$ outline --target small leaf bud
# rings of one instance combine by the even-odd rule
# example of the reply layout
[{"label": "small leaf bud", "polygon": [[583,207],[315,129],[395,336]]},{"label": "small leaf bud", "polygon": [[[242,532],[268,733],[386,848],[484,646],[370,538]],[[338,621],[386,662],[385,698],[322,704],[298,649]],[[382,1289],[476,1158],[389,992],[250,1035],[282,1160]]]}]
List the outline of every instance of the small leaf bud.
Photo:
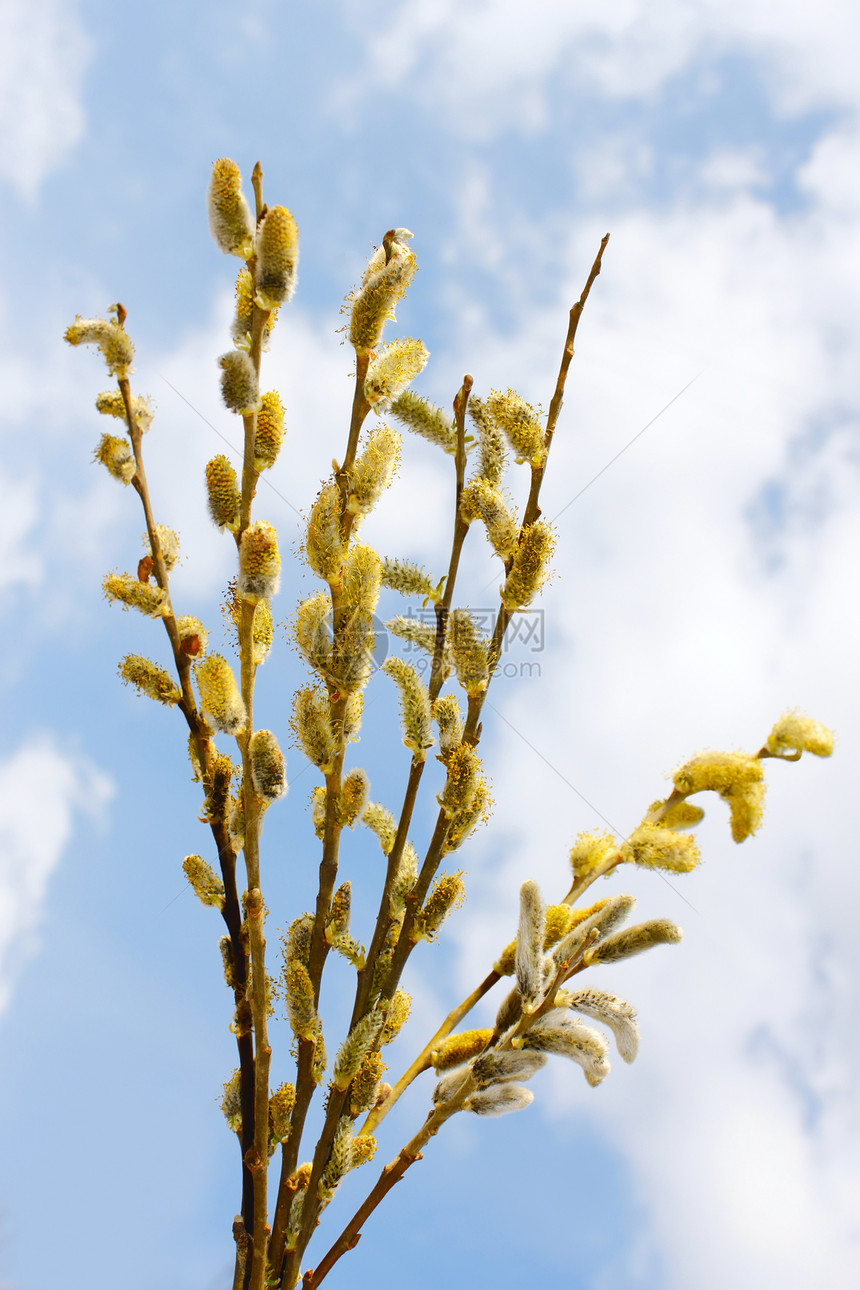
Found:
[{"label": "small leaf bud", "polygon": [[249,754],[254,787],[267,805],[273,803],[288,792],[285,761],[273,732],[261,729],[254,732],[249,743]]},{"label": "small leaf bud", "polygon": [[255,227],[254,220],[247,202],[241,190],[241,174],[238,166],[231,159],[221,158],[214,163],[208,194],[208,205],[210,229],[215,240],[222,252],[235,255],[242,259],[247,259],[253,254]]},{"label": "small leaf bud", "polygon": [[225,892],[224,884],[208,864],[198,855],[185,857],[182,867],[189,882],[195,893],[203,904],[222,910],[224,906]]},{"label": "small leaf bud", "polygon": [[241,501],[236,472],[226,456],[219,454],[209,461],[206,467],[206,482],[209,511],[213,522],[221,529],[226,527],[233,532],[237,532],[240,521],[240,509]]},{"label": "small leaf bud", "polygon": [[168,672],[145,658],[135,655],[127,655],[119,665],[119,672],[124,684],[133,684],[141,693],[166,705],[172,705],[181,699],[181,691]]},{"label": "small leaf bud", "polygon": [[246,727],[247,715],[243,701],[230,666],[220,654],[211,654],[197,664],[195,673],[204,712],[213,728],[229,735],[238,735]]},{"label": "small leaf bud", "polygon": [[130,483],[136,472],[136,465],[129,441],[115,436],[104,434],[101,439],[95,453],[94,459],[104,465],[111,475],[126,485]]},{"label": "small leaf bud", "polygon": [[257,302],[262,309],[273,310],[290,299],[295,289],[298,255],[298,226],[290,211],[282,206],[276,206],[267,211],[257,233],[256,244],[256,280]]},{"label": "small leaf bud", "polygon": [[222,399],[228,409],[238,414],[249,415],[257,411],[261,404],[257,374],[252,360],[247,352],[234,349],[220,356],[218,361],[222,371],[221,383]]}]

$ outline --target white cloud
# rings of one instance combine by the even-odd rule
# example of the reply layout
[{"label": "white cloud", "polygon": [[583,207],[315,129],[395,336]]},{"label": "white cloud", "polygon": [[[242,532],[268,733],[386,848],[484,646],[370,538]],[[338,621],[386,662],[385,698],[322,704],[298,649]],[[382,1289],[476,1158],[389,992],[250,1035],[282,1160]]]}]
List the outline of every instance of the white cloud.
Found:
[{"label": "white cloud", "polygon": [[5,0],[0,12],[0,175],[27,200],[32,200],[47,175],[61,164],[84,134],[85,120],[81,97],[83,76],[89,59],[89,42],[77,18],[76,7],[65,0]]},{"label": "white cloud", "polygon": [[38,947],[36,936],[50,880],[71,837],[76,815],[96,820],[113,793],[111,781],[86,758],[62,751],[51,736],[33,738],[0,763],[0,1013],[7,1006],[16,977],[24,960]]},{"label": "white cloud", "polygon": [[517,0],[480,0],[468,5],[448,0],[411,1],[394,10],[385,5],[371,22],[365,5],[356,10],[356,22],[367,35],[368,69],[347,91],[352,94],[393,86],[443,112],[454,133],[480,139],[510,128],[528,134],[544,129],[552,120],[550,91],[556,76],[569,88],[612,99],[649,99],[676,75],[702,61],[728,56],[750,57],[758,63],[779,111],[791,112],[822,105],[858,105],[854,52],[860,32],[860,17],[850,0],[832,0],[814,9],[800,0],[776,8],[766,0],[659,0],[622,0],[610,6],[594,0],[572,5],[562,0],[541,0],[530,7],[527,23]]}]

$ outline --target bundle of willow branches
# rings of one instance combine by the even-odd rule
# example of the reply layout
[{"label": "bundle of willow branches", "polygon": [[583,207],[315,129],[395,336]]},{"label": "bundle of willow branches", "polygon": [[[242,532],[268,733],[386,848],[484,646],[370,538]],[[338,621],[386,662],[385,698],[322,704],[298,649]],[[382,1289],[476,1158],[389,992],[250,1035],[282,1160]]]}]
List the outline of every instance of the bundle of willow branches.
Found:
[{"label": "bundle of willow branches", "polygon": [[[555,539],[538,505],[579,321],[609,240],[605,237],[570,318],[558,378],[545,421],[513,389],[477,398],[466,375],[449,415],[409,390],[429,357],[419,339],[381,339],[417,268],[407,229],[387,231],[349,302],[349,340],[355,351],[354,397],[345,450],[309,511],[302,552],[322,588],[299,605],[291,630],[313,678],[294,695],[292,727],[297,742],[322,779],[312,796],[312,823],[322,847],[316,905],[312,912],[287,911],[280,973],[267,964],[260,840],[264,815],[288,789],[278,736],[254,721],[255,676],[274,640],[271,600],[278,590],[281,560],[276,529],[252,514],[258,480],[276,461],[285,436],[280,395],[260,387],[261,359],[279,312],[295,287],[299,232],[289,209],[264,205],[260,164],[253,174],[256,211],[251,213],[235,162],[216,161],[209,191],[210,228],[221,250],[240,258],[231,348],[219,358],[224,403],[244,424],[241,479],[224,455],[211,459],[204,471],[211,518],[237,545],[238,569],[226,602],[237,636],[238,668],[209,648],[205,625],[174,607],[169,578],[178,554],[177,534],[154,519],[141,447],[153,418],[150,402],[130,389],[132,346],[121,304],[103,318],[75,320],[65,339],[98,346],[118,388],[97,396],[98,411],[123,423],[125,434],[103,434],[95,455],[114,477],[137,492],[144,510],[148,548],[135,573],[108,575],[106,596],[163,623],[172,650],[174,673],[136,654],[122,660],[120,675],[145,695],[182,712],[218,870],[200,855],[186,857],[183,870],[200,901],[220,911],[226,930],[221,942],[225,978],[233,993],[238,1067],[225,1086],[223,1111],[241,1146],[241,1211],[232,1223],[236,1247],[234,1290],[296,1286],[308,1243],[341,1180],[374,1157],[378,1125],[411,1082],[432,1067],[438,1075],[424,1124],[384,1169],[345,1228],[302,1282],[310,1290],[356,1242],[366,1219],[448,1119],[462,1111],[490,1117],[525,1107],[533,1100],[526,1082],[554,1054],[570,1059],[594,1086],[609,1073],[607,1036],[582,1018],[601,1022],[628,1063],[637,1055],[638,1031],[630,1003],[572,979],[586,970],[682,937],[667,918],[624,927],[635,901],[617,894],[583,907],[581,899],[596,878],[626,863],[683,874],[697,866],[700,852],[690,831],[704,813],[690,798],[709,790],[728,803],[734,840],[749,837],[762,818],[764,760],[832,752],[830,731],[795,712],[781,718],[758,753],[701,753],[677,770],[670,796],[652,804],[628,838],[582,833],[571,849],[572,884],[564,897],[547,908],[534,881],[523,883],[518,933],[477,988],[451,1012],[394,1087],[384,1081],[382,1050],[404,1026],[411,1000],[399,984],[410,956],[463,900],[463,873],[439,869],[488,815],[491,795],[478,753],[482,710],[513,616],[531,605],[546,578]],[[453,532],[445,576],[379,554],[359,537],[361,523],[391,483],[401,452],[400,436],[382,415],[429,440],[450,458]],[[374,615],[381,586],[432,607],[432,615],[401,615],[385,625],[425,666],[392,656],[380,668],[398,688],[409,771],[398,814],[370,799],[367,774],[346,761],[362,721],[363,693],[374,671]],[[386,861],[375,923],[366,950],[350,930],[351,886],[337,880],[343,830],[359,823],[375,833]],[[473,524],[481,526],[505,570],[491,634],[455,598],[462,548]],[[347,958],[356,976],[351,1020],[330,1062],[320,1005],[324,971],[331,952]],[[268,1020],[276,999],[283,1002],[294,1039],[295,1079],[271,1090]],[[409,836],[430,750],[443,770],[436,822],[422,859]],[[457,1032],[461,1019],[504,977],[514,978],[491,1027]],[[503,489],[509,451],[529,483],[521,520]],[[304,1134],[309,1108],[324,1089],[323,1128],[311,1149]]]}]

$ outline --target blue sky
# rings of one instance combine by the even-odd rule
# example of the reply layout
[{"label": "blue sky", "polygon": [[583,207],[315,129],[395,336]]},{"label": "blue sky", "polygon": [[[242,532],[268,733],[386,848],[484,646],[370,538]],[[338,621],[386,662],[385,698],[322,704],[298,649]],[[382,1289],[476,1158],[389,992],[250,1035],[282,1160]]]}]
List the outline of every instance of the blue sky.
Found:
[{"label": "blue sky", "polygon": [[[128,651],[159,656],[153,625],[106,605],[99,587],[108,569],[134,567],[142,528],[133,497],[90,462],[101,429],[92,402],[105,383],[97,358],[62,346],[67,322],[122,299],[137,348],[135,387],[158,404],[146,458],[159,517],[182,533],[176,598],[218,633],[231,546],[205,518],[201,468],[237,431],[218,399],[216,357],[227,347],[233,270],[208,237],[203,196],[214,158],[263,163],[268,200],[289,205],[301,226],[300,285],[266,361],[288,408],[288,445],[257,505],[294,551],[302,512],[343,443],[351,388],[338,308],[386,228],[410,227],[421,270],[398,313],[398,332],[421,336],[433,355],[417,389],[448,405],[464,374],[548,405],[566,322],[604,231],[612,240],[584,321],[543,499],[547,516],[559,516],[558,577],[547,587],[541,668],[501,678],[486,713],[483,747],[497,802],[492,822],[463,853],[470,899],[439,945],[415,955],[413,1020],[393,1055],[403,1065],[510,938],[520,881],[534,876],[550,900],[564,893],[570,842],[605,819],[624,835],[664,790],[664,773],[700,747],[757,748],[784,708],[797,705],[838,730],[835,758],[773,768],[764,830],[735,849],[718,803],[700,831],[706,865],[682,883],[625,874],[643,917],[669,915],[685,927],[685,943],[609,970],[597,981],[640,1008],[642,1055],[593,1091],[559,1062],[535,1079],[535,1105],[496,1122],[456,1117],[376,1217],[330,1286],[558,1283],[580,1290],[852,1286],[858,1251],[857,943],[857,612],[860,221],[857,61],[860,21],[852,4],[619,0],[619,4],[442,0],[166,5],[7,0],[0,11],[0,489],[3,726],[0,730],[0,1286],[39,1290],[61,1261],[67,1290],[122,1282],[126,1290],[217,1290],[228,1283],[238,1154],[215,1103],[233,1064],[227,994],[219,980],[216,919],[184,889],[181,858],[206,846],[178,719],[120,687],[115,664]],[[432,450],[409,440],[399,481],[365,530],[378,549],[443,570],[448,479]],[[317,853],[304,807],[315,778],[290,750],[291,796],[267,820],[267,898],[276,928],[309,906]],[[358,756],[378,798],[393,806],[403,777],[394,696],[377,677]],[[389,1119],[377,1159],[332,1204],[329,1235],[424,1116],[429,1090],[420,1084]],[[260,709],[286,745],[291,695],[304,673],[283,634],[259,681]],[[493,597],[499,573],[476,533],[463,576],[473,605]],[[356,834],[344,866],[359,894],[375,879],[374,850]],[[284,623],[313,580],[298,566],[286,570],[277,615]],[[289,1037],[280,1026],[276,1077],[289,1078]]]}]

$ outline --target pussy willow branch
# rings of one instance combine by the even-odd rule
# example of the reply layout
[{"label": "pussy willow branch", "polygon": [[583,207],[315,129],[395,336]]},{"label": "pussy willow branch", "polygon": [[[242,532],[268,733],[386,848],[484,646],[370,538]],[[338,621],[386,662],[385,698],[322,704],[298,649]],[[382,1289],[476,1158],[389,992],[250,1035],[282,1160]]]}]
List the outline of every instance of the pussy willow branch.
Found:
[{"label": "pussy willow branch", "polygon": [[[343,726],[348,697],[339,694],[332,698],[331,725],[339,732],[336,754],[326,778],[326,790],[323,847],[308,968],[316,1006],[319,1002],[323,971],[329,947],[325,932],[337,875],[342,826],[340,808],[346,744]],[[297,1255],[286,1250],[286,1231],[295,1192],[290,1186],[291,1175],[296,1168],[306,1116],[316,1088],[313,1072],[314,1043],[299,1039],[295,1103],[291,1117],[289,1138],[282,1148],[281,1168],[269,1255],[270,1266],[282,1277],[289,1275],[290,1260]],[[351,472],[357,452],[360,432],[370,408],[365,395],[365,383],[370,360],[368,355],[357,355],[354,392],[346,452],[343,464],[334,471],[342,501],[342,539],[347,542],[355,519],[347,507]],[[306,1199],[315,1193],[333,1143],[337,1120],[327,1114],[314,1154],[311,1178],[304,1194]],[[343,647],[343,638],[350,608],[343,605],[340,582],[336,579],[328,584],[332,601],[333,653],[336,662]],[[316,1216],[306,1204],[297,1246],[302,1252],[312,1231]]]},{"label": "pussy willow branch", "polygon": [[[377,961],[386,939],[391,920],[389,906],[390,894],[406,842],[425,762],[413,756],[395,839],[389,856],[374,933],[363,967],[358,976],[355,1001],[348,1033],[365,1014],[368,1006]],[[455,464],[455,494],[454,531],[444,594],[436,608],[437,632],[429,690],[431,702],[437,697],[444,680],[442,666],[446,626],[464,540],[469,528],[460,514],[460,503],[464,481],[466,460],[465,441],[465,411],[473,379],[467,374],[454,403],[458,442]],[[283,1283],[289,1286],[295,1278],[305,1248],[324,1205],[317,1193],[316,1185],[326,1165],[334,1142],[338,1123],[349,1101],[350,1087],[344,1090],[331,1088],[327,1099],[325,1120],[314,1154],[311,1177],[305,1192],[301,1230],[295,1247],[285,1259],[282,1277]],[[359,399],[358,386],[354,402],[353,425],[357,417],[366,415],[366,399]]]},{"label": "pussy willow branch", "polygon": [[[234,996],[237,1012],[236,1035],[240,1069],[240,1096],[243,1118],[240,1146],[242,1154],[242,1214],[249,1225],[253,1224],[254,1198],[253,1177],[245,1161],[246,1152],[253,1146],[254,1111],[254,1057],[252,1040],[243,1023],[248,971],[247,953],[242,934],[242,919],[235,878],[236,858],[223,815],[212,815],[208,821],[216,845],[225,893],[222,915],[230,937],[234,979]],[[142,503],[157,583],[170,600],[169,579],[153,514],[142,452],[142,434],[134,414],[129,378],[119,378],[118,385],[123,399],[136,468],[132,483]],[[195,743],[204,781],[212,774],[213,760],[208,728],[198,712],[190,680],[191,667],[190,658],[182,648],[175,617],[172,611],[163,621],[171,646],[182,696],[178,703]],[[124,322],[126,311],[119,305],[118,314],[120,323]]]},{"label": "pussy willow branch", "polygon": [[[422,1127],[400,1151],[395,1159],[385,1166],[376,1184],[316,1268],[307,1270],[303,1279],[303,1290],[315,1290],[342,1255],[356,1247],[365,1221],[411,1166],[422,1158],[422,1149],[448,1119],[462,1109],[467,1099],[479,1087],[478,1082],[470,1070],[465,1076],[453,1096],[434,1108],[428,1115]],[[516,1024],[505,1033],[504,1037],[496,1036],[495,1049],[500,1052],[506,1051],[542,1017],[555,1006],[555,998],[561,985],[580,970],[589,941],[578,950],[573,960],[559,964],[551,986],[537,1007],[521,1015]]]},{"label": "pussy willow branch", "polygon": [[[268,986],[265,962],[264,908],[261,886],[259,847],[261,804],[255,791],[250,755],[250,743],[254,728],[254,692],[256,668],[253,657],[253,628],[256,606],[244,599],[240,602],[238,633],[240,653],[241,689],[248,722],[236,741],[242,757],[244,821],[243,852],[247,877],[247,921],[251,961],[251,1007],[254,1035],[254,1092],[253,1147],[245,1152],[245,1163],[252,1172],[254,1193],[251,1257],[247,1280],[249,1290],[263,1290],[265,1280],[268,1227],[267,1185],[269,1076],[271,1049],[268,1038]],[[237,548],[250,522],[258,475],[254,466],[258,415],[254,413],[244,415],[244,445],[239,529],[236,535]],[[259,380],[263,332],[270,314],[255,304],[252,317],[250,356]],[[261,192],[262,172],[256,172],[258,199]],[[249,260],[248,267],[253,277],[254,263]]]},{"label": "pussy willow branch", "polygon": [[[574,342],[580,318],[594,282],[601,270],[602,257],[609,240],[608,233],[603,238],[579,299],[570,310],[569,322],[554,393],[551,401],[544,438],[545,453],[539,467],[532,466],[529,496],[520,531],[520,537],[526,527],[540,517],[539,497],[551,445],[561,410],[567,378],[574,351]],[[407,907],[384,992],[385,997],[392,998],[414,944],[411,938],[415,915],[428,891],[443,854],[448,828],[444,813],[440,810],[435,830],[416,884],[407,898]],[[496,664],[501,656],[503,643],[512,615],[501,601],[489,650],[491,672],[487,689],[470,697],[464,736],[476,746],[480,739],[480,717]],[[430,1049],[428,1045],[397,1084],[383,1105],[370,1114],[367,1121],[375,1127],[384,1117],[415,1077],[426,1067]],[[499,978],[492,973],[474,994],[445,1019],[452,1029]],[[506,575],[510,570],[512,559],[505,563]],[[463,452],[461,436],[458,440],[459,451]],[[431,1043],[439,1042],[435,1036]]]}]

